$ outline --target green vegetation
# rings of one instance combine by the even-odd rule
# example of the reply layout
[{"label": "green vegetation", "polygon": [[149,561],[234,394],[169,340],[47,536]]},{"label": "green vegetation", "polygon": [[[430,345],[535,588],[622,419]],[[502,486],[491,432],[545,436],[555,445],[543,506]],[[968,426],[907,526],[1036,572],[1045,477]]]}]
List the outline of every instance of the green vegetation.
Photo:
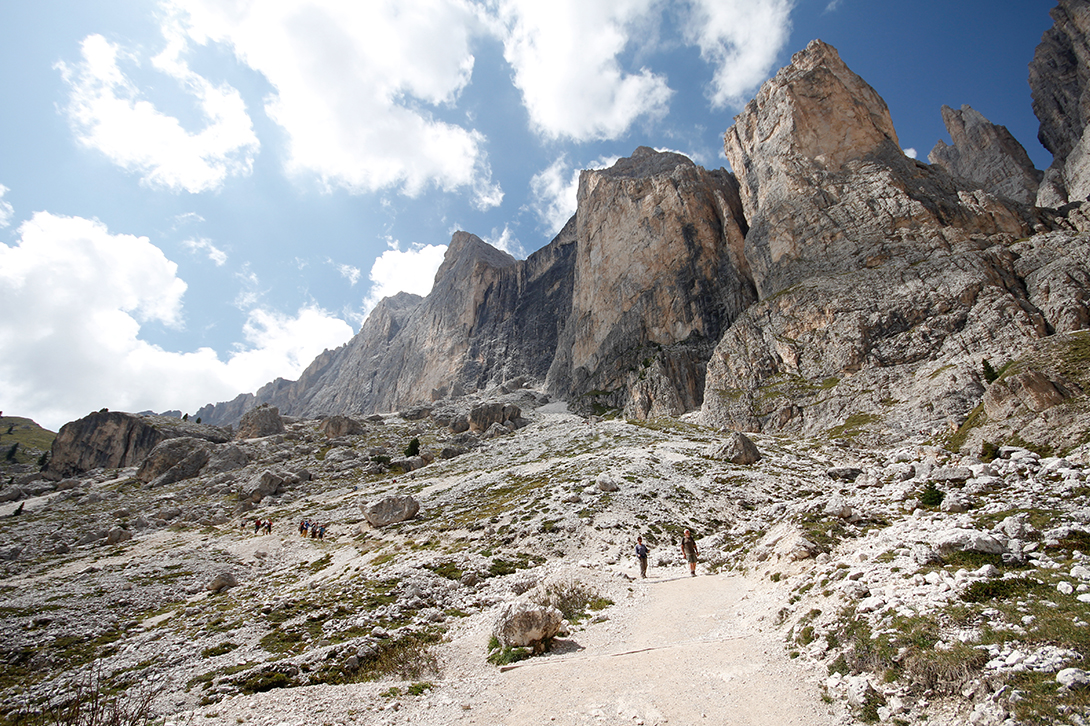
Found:
[{"label": "green vegetation", "polygon": [[506,665],[530,658],[532,654],[530,648],[520,647],[502,647],[498,639],[494,635],[489,640],[487,661],[495,665]]},{"label": "green vegetation", "polygon": [[826,432],[826,436],[830,438],[853,438],[862,433],[865,426],[881,421],[881,416],[875,414],[857,413],[848,416],[844,423],[831,428]]}]

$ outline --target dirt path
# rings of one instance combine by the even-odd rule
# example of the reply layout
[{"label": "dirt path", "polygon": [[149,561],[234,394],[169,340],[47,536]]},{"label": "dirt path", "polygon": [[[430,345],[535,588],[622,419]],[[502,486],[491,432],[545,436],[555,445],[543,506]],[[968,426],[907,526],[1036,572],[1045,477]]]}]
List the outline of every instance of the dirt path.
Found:
[{"label": "dirt path", "polygon": [[817,687],[784,652],[780,633],[770,632],[769,619],[780,607],[769,589],[761,592],[751,580],[735,576],[700,576],[691,578],[679,569],[636,584],[647,589],[646,598],[630,615],[617,640],[569,654],[537,661],[503,672],[477,695],[474,708],[464,713],[460,722],[520,726],[543,724],[724,724],[752,726],[817,725],[842,723],[822,702]]}]

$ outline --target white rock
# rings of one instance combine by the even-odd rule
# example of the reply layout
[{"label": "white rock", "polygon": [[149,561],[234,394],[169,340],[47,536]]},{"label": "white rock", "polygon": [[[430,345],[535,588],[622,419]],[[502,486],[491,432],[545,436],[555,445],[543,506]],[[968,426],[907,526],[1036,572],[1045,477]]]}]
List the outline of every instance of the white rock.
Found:
[{"label": "white rock", "polygon": [[1067,668],[1058,672],[1056,676],[1056,680],[1063,688],[1072,689],[1081,689],[1090,686],[1090,673],[1081,669],[1073,668]]},{"label": "white rock", "polygon": [[1057,584],[1056,589],[1061,593],[1065,595],[1069,595],[1073,594],[1074,590],[1074,586],[1070,583],[1065,581],[1063,581]]}]

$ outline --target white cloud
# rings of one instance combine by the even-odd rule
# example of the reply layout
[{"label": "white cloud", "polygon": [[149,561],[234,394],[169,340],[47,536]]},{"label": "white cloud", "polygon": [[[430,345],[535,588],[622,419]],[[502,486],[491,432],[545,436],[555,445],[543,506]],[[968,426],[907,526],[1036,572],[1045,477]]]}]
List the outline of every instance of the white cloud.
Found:
[{"label": "white cloud", "polygon": [[904,149],[903,148],[903,152],[908,158],[915,159],[917,158],[917,149],[909,147]]},{"label": "white cloud", "polygon": [[[100,35],[89,35],[81,44],[82,60],[73,66],[57,64],[70,91],[66,111],[78,140],[88,147],[98,150],[123,169],[141,174],[142,182],[150,186],[196,193],[220,188],[228,175],[249,175],[259,144],[244,104],[237,90],[226,84],[215,86],[189,69],[180,56],[182,50],[176,39],[169,39],[167,49],[153,60],[153,65],[179,83],[185,93],[195,98],[206,121],[206,126],[196,134],[188,132],[176,118],[162,113],[149,101],[140,99],[140,92],[119,66],[120,48]],[[129,56],[125,59],[135,63],[137,58]]]},{"label": "white cloud", "polygon": [[243,332],[245,341],[224,361],[209,347],[186,353],[169,352],[140,338],[141,325],[152,322],[180,328],[182,324],[182,298],[187,285],[175,275],[178,267],[144,237],[110,233],[101,222],[40,212],[19,227],[20,238],[15,246],[0,245],[0,304],[7,313],[0,318],[0,383],[6,410],[28,416],[55,430],[59,425],[104,407],[123,410],[196,410],[199,406],[250,391],[278,376],[293,378],[323,349],[343,344],[353,333],[349,325],[314,306],[302,307],[294,317],[253,309]]},{"label": "white cloud", "polygon": [[359,280],[361,276],[361,270],[357,267],[351,265],[340,263],[333,263],[330,259],[330,264],[333,264],[341,275],[349,281],[351,286],[354,286]]},{"label": "white cloud", "polygon": [[218,248],[207,238],[185,239],[182,244],[195,253],[202,252],[217,266],[222,266],[227,260],[227,254]]},{"label": "white cloud", "polygon": [[[557,234],[576,211],[579,180],[582,167],[574,167],[568,162],[567,157],[562,155],[548,167],[532,177],[530,182],[532,201],[530,207],[545,225],[551,235]],[[601,157],[584,168],[593,169],[606,168],[613,165],[619,157]]]},{"label": "white cloud", "polygon": [[517,259],[525,259],[526,252],[519,240],[515,238],[508,225],[505,225],[502,230],[493,229],[491,236],[483,237],[484,241],[497,248],[508,253]]},{"label": "white cloud", "polygon": [[665,114],[672,92],[665,77],[643,68],[633,74],[623,70],[617,58],[640,37],[639,29],[655,22],[659,5],[653,0],[554,0],[548,3],[537,0],[498,0],[499,25],[506,58],[516,72],[514,78],[535,129],[549,138],[567,137],[579,141],[616,138],[626,132],[639,117],[658,118]]},{"label": "white cloud", "polygon": [[230,47],[241,62],[263,74],[276,91],[267,98],[265,112],[287,132],[289,172],[316,177],[328,187],[342,187],[354,192],[371,192],[395,186],[412,197],[431,184],[447,191],[463,188],[473,191],[475,204],[482,209],[497,205],[503,194],[493,183],[481,133],[436,119],[432,110],[452,105],[470,80],[474,59],[468,44],[477,20],[461,0],[404,0],[400,2],[347,3],[336,0],[286,0],[276,3],[225,3],[220,0],[167,0],[195,43],[220,42]]},{"label": "white cloud", "polygon": [[688,19],[686,33],[691,42],[699,46],[702,58],[716,67],[708,94],[713,106],[740,105],[746,101],[749,93],[767,78],[790,35],[790,14],[794,6],[794,0],[692,0],[692,11]]},{"label": "white cloud", "polygon": [[2,200],[3,196],[10,190],[5,186],[0,184],[0,229],[9,226],[14,215],[14,208],[10,203]]},{"label": "white cloud", "polygon": [[370,271],[371,290],[364,301],[365,314],[369,313],[381,299],[403,292],[425,296],[431,291],[435,275],[441,265],[447,249],[447,245],[426,245],[414,244],[407,250],[401,250],[398,242],[391,240],[388,249],[375,260]]},{"label": "white cloud", "polygon": [[840,8],[842,4],[842,0],[830,0],[823,12],[826,13],[834,12]]}]

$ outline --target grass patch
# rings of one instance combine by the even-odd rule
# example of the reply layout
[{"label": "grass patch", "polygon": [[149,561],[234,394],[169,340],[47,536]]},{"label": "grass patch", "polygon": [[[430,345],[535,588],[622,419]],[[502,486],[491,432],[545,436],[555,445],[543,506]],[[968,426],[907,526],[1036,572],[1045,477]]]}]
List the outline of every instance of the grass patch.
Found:
[{"label": "grass patch", "polygon": [[864,427],[881,421],[881,416],[875,414],[861,413],[856,413],[848,416],[842,424],[832,427],[826,431],[827,438],[854,438],[864,431]]},{"label": "grass patch", "polygon": [[238,645],[230,642],[226,642],[206,648],[201,653],[202,658],[210,658],[219,656],[230,652],[239,647]]}]

